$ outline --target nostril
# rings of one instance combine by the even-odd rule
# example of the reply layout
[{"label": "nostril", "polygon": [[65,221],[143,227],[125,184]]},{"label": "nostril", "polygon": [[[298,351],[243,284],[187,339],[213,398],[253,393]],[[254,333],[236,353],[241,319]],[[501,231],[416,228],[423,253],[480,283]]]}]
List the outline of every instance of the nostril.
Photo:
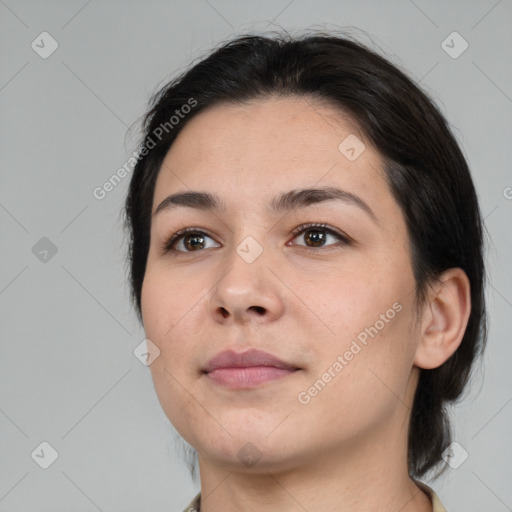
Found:
[{"label": "nostril", "polygon": [[254,306],[251,308],[257,311],[257,313],[262,314],[265,312],[265,308],[258,306]]}]

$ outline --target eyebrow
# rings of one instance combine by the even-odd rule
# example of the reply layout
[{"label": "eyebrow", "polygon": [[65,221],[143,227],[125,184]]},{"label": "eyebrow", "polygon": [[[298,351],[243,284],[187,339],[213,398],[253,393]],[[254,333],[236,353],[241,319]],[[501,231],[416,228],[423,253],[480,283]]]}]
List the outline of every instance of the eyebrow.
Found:
[{"label": "eyebrow", "polygon": [[[306,207],[310,205],[333,200],[339,200],[359,208],[368,214],[374,222],[378,223],[376,216],[368,204],[358,196],[350,192],[334,187],[324,187],[320,188],[310,188],[296,189],[285,192],[271,199],[267,206],[269,212],[276,215],[282,213]],[[226,204],[217,196],[206,192],[191,191],[169,195],[158,206],[152,216],[156,216],[159,212],[171,210],[181,207],[193,208],[207,211],[211,210],[226,211]]]}]

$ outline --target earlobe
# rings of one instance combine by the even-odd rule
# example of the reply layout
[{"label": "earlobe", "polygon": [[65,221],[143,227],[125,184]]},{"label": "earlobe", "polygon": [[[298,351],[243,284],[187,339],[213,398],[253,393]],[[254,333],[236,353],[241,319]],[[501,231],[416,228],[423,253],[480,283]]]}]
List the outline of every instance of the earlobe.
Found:
[{"label": "earlobe", "polygon": [[431,288],[423,309],[419,341],[413,362],[417,366],[424,369],[432,369],[441,366],[458,348],[463,338],[468,322],[471,309],[470,284],[466,274],[461,268],[453,268],[445,271]]}]

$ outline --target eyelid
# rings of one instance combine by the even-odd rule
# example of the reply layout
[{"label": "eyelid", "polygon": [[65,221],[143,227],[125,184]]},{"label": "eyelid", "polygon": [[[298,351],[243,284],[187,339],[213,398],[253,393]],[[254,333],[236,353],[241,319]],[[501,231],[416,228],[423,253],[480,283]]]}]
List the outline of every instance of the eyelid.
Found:
[{"label": "eyelid", "polygon": [[307,222],[309,223],[304,223],[299,226],[292,231],[292,235],[296,236],[304,231],[308,230],[312,230],[316,229],[323,230],[331,234],[333,234],[347,241],[353,240],[343,232],[325,223]]},{"label": "eyelid", "polygon": [[309,223],[303,223],[292,231],[294,238],[306,231],[318,229],[334,236],[340,239],[339,244],[332,244],[316,247],[310,247],[305,245],[299,244],[299,247],[312,251],[327,251],[333,248],[339,247],[340,243],[343,245],[351,245],[356,242],[349,236],[343,232],[325,223],[307,222]]},{"label": "eyelid", "polygon": [[186,227],[177,231],[170,236],[164,239],[161,245],[161,250],[165,253],[172,251],[179,253],[191,253],[195,251],[180,251],[172,248],[171,246],[173,245],[186,234],[202,234],[206,235],[210,238],[214,239],[213,235],[210,235],[208,231],[202,228]]},{"label": "eyelid", "polygon": [[[339,238],[341,242],[348,245],[354,242],[354,240],[343,232],[325,223],[308,222],[300,225],[293,229],[291,233],[294,238],[306,231],[315,229],[322,230]],[[184,254],[196,252],[202,252],[200,251],[180,251],[171,247],[185,235],[188,234],[203,234],[212,239],[215,239],[208,231],[202,228],[190,227],[186,227],[177,231],[163,241],[161,248],[164,253],[170,252],[171,251]],[[300,247],[303,247],[311,251],[325,250],[330,247],[337,244],[331,244],[326,246],[314,247],[303,246],[299,244]]]}]

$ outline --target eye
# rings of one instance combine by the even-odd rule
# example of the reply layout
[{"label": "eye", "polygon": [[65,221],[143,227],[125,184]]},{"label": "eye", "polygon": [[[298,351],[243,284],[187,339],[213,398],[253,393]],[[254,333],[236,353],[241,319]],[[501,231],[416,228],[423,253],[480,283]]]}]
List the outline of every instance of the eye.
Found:
[{"label": "eye", "polygon": [[[208,238],[212,239],[209,235],[195,228],[190,228],[185,228],[175,233],[161,245],[164,252],[174,251],[177,252],[197,252],[197,251],[209,247],[205,247],[205,239]],[[175,248],[180,247],[182,248]]]},{"label": "eye", "polygon": [[[337,244],[326,244],[328,237],[332,237],[336,238],[340,241],[340,245],[348,245],[352,242],[348,236],[341,233],[333,228],[329,228],[326,224],[314,223],[306,223],[299,226],[291,232],[296,238],[304,233],[308,234],[305,244],[297,244],[314,251],[322,250],[324,247]],[[197,252],[203,249],[211,248],[206,245],[205,239],[214,239],[204,232],[196,228],[188,227],[178,231],[172,235],[162,243],[162,249],[164,253],[171,252],[179,252],[186,253]],[[210,247],[221,247],[217,244]]]},{"label": "eye", "polygon": [[[320,250],[327,245],[336,245],[334,244],[325,244],[329,236],[336,238],[341,241],[341,245],[347,245],[351,242],[349,237],[332,228],[328,228],[326,224],[312,223],[308,223],[298,226],[293,232],[297,239],[298,235],[308,234],[305,238],[306,242],[305,244],[297,244],[299,245],[303,245],[308,248],[314,250]],[[310,243],[313,245],[306,245]]]}]

